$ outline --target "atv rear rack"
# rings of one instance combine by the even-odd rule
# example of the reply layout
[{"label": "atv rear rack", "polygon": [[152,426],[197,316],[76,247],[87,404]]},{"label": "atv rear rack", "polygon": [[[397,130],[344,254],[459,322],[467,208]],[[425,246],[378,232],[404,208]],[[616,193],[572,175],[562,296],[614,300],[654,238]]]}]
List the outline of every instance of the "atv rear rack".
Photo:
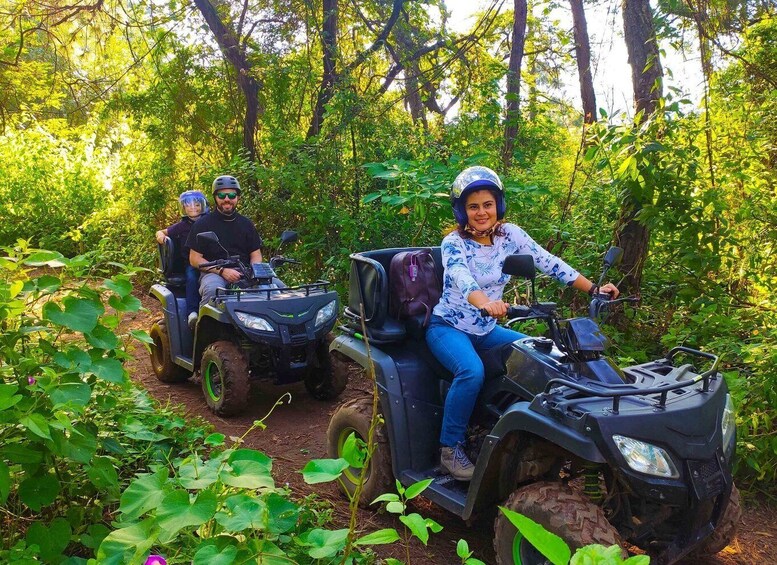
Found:
[{"label": "atv rear rack", "polygon": [[322,280],[316,282],[292,287],[274,288],[218,288],[216,291],[216,298],[236,297],[239,302],[244,297],[264,296],[268,301],[272,298],[297,298],[310,296],[312,294],[322,294],[329,291],[330,282]]},{"label": "atv rear rack", "polygon": [[[667,364],[671,365],[676,354],[681,352],[691,355],[705,358],[713,361],[712,367],[703,373],[686,380],[681,380],[673,384],[644,388],[639,388],[632,385],[622,384],[608,384],[605,389],[582,384],[562,378],[556,378],[549,380],[543,393],[548,394],[555,387],[562,386],[571,388],[589,397],[595,397],[612,398],[613,402],[612,411],[614,415],[619,413],[620,398],[628,396],[637,396],[660,395],[659,401],[656,407],[661,409],[665,408],[669,392],[703,382],[701,392],[708,392],[710,387],[710,380],[718,377],[717,367],[719,358],[715,355],[682,346],[671,349],[666,358],[645,365]],[[658,380],[677,380],[693,369],[689,363],[674,368],[666,374],[657,373],[641,365],[630,369],[636,372],[646,373]]]}]

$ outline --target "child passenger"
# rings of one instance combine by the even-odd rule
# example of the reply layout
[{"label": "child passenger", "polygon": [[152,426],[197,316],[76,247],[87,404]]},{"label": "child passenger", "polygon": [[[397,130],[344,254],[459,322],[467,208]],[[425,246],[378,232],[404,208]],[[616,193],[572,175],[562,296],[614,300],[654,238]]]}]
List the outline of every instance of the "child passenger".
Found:
[{"label": "child passenger", "polygon": [[177,240],[179,250],[186,266],[186,292],[187,322],[189,327],[193,327],[197,319],[197,313],[200,300],[199,289],[199,272],[189,264],[189,249],[184,246],[193,223],[208,212],[207,201],[203,193],[197,190],[183,192],[179,197],[180,210],[182,214],[181,220],[165,229],[156,231],[156,238],[159,244],[163,244],[166,237]]}]

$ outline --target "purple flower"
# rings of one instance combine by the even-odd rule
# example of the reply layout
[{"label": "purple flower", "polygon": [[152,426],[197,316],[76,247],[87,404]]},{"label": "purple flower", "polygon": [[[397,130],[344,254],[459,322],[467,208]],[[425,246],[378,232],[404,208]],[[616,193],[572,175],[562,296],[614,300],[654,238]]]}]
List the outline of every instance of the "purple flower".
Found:
[{"label": "purple flower", "polygon": [[144,563],[144,565],[167,565],[166,559],[162,556],[158,555],[149,555],[149,556]]},{"label": "purple flower", "polygon": [[36,379],[34,377],[30,376],[28,376],[28,385],[32,385],[36,383]]}]

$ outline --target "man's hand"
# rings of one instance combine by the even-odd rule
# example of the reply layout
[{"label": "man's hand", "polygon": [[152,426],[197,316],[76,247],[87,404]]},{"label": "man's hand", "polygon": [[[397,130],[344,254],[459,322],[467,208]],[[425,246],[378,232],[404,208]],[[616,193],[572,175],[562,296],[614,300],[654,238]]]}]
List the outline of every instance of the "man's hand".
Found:
[{"label": "man's hand", "polygon": [[164,239],[165,241],[166,236],[165,232],[162,230],[158,230],[155,235],[157,240],[159,244],[164,244]]},{"label": "man's hand", "polygon": [[235,283],[239,281],[242,277],[239,271],[231,268],[224,268],[219,274],[229,283]]}]

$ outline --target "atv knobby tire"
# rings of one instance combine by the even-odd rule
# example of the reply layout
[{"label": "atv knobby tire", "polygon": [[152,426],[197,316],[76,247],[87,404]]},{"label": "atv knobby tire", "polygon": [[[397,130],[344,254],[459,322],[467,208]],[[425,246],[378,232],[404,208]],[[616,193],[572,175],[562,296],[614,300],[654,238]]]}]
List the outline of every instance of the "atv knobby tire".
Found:
[{"label": "atv knobby tire", "polygon": [[215,414],[223,416],[235,415],[243,411],[248,401],[250,386],[247,361],[244,352],[235,344],[229,341],[216,341],[208,346],[204,351],[201,362],[202,389],[208,406]]},{"label": "atv knobby tire", "polygon": [[712,534],[699,546],[691,552],[692,557],[700,558],[713,555],[723,550],[735,537],[741,517],[740,495],[736,485],[732,485],[732,488],[728,504],[718,525]]},{"label": "atv knobby tire", "polygon": [[150,357],[153,370],[158,380],[167,383],[173,383],[182,382],[186,380],[191,376],[190,372],[174,363],[171,356],[171,348],[165,320],[159,319],[152,327],[149,335],[153,342],[150,348]]},{"label": "atv knobby tire", "polygon": [[348,362],[341,358],[342,354],[335,352],[329,353],[328,348],[331,339],[327,338],[318,345],[316,353],[317,361],[317,366],[310,369],[304,380],[305,387],[311,396],[318,400],[332,400],[338,397],[346,387],[348,382]]},{"label": "atv knobby tire", "polygon": [[[339,482],[348,496],[352,497],[356,489],[361,473],[366,473],[358,505],[366,509],[380,495],[393,490],[393,485],[390,450],[382,424],[377,424],[374,433],[374,451],[365,469],[350,467],[343,472]],[[357,438],[367,443],[372,413],[372,398],[358,398],[349,401],[340,406],[331,418],[327,431],[327,444],[329,458],[342,458],[343,448],[346,440],[351,433],[355,433]]]},{"label": "atv knobby tire", "polygon": [[[608,547],[612,545],[623,545],[616,530],[607,520],[601,508],[594,504],[584,495],[560,483],[554,482],[538,482],[516,490],[508,498],[503,506],[530,518],[563,539],[573,552],[578,548],[592,544],[600,544]],[[495,531],[494,544],[497,564],[510,565],[514,563],[522,565],[541,565],[548,562],[518,531],[501,511],[495,521]],[[514,561],[513,551],[514,543],[518,544],[518,556]]]}]

